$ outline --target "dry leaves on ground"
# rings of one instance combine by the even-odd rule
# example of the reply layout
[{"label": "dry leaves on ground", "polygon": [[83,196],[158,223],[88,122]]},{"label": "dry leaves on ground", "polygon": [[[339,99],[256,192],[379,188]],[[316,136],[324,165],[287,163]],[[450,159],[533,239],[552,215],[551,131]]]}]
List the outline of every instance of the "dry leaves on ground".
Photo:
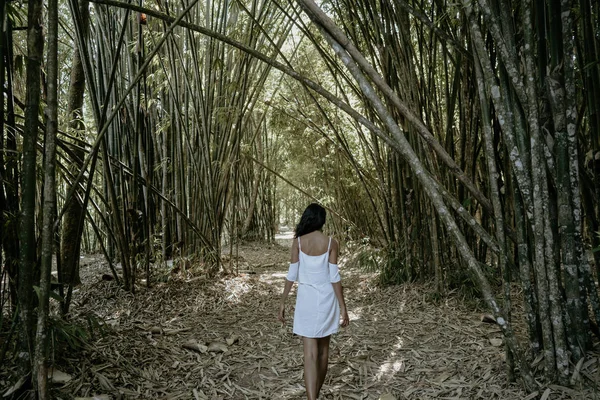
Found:
[{"label": "dry leaves on ground", "polygon": [[[245,261],[241,274],[212,281],[181,276],[147,290],[140,288],[135,296],[122,292],[113,281],[88,282],[82,289],[74,307],[82,315],[93,315],[104,324],[103,334],[97,335],[81,358],[69,360],[67,371],[72,377],[57,395],[97,398],[228,399],[304,399],[301,341],[291,333],[291,320],[284,327],[276,321],[276,315],[289,255],[285,247],[252,245],[239,250]],[[437,303],[428,301],[429,286],[414,284],[383,288],[376,286],[374,276],[355,270],[342,270],[351,324],[332,338],[330,368],[321,398],[330,399],[521,399],[546,395],[548,399],[599,398],[589,383],[599,378],[598,357],[587,358],[579,368],[577,390],[557,386],[543,387],[532,397],[521,390],[518,384],[509,384],[506,377],[502,336],[496,325],[482,322],[480,313],[467,306],[455,295]],[[294,299],[292,294],[287,311],[291,316]]]}]

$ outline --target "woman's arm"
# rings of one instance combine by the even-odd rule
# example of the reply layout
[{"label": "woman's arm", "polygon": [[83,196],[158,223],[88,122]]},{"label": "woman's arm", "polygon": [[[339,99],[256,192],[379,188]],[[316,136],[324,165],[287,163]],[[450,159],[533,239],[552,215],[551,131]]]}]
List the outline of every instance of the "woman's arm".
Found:
[{"label": "woman's arm", "polygon": [[284,290],[281,298],[279,311],[278,318],[282,323],[285,323],[285,304],[288,295],[292,287],[295,280],[297,280],[298,274],[299,249],[297,240],[293,240],[292,244],[290,265],[287,277],[286,277],[284,286]]},{"label": "woman's arm", "polygon": [[340,315],[342,319],[341,324],[342,327],[346,327],[349,323],[349,317],[347,311],[343,293],[343,288],[340,281],[332,283],[332,285],[340,306]]},{"label": "woman's arm", "polygon": [[278,316],[278,320],[283,323],[285,323],[285,303],[288,295],[292,287],[294,282],[286,279],[283,293],[281,299],[280,303],[280,307]]},{"label": "woman's arm", "polygon": [[330,275],[334,292],[339,304],[340,308],[340,314],[342,319],[341,324],[342,327],[346,327],[349,323],[349,319],[347,311],[344,297],[343,292],[343,288],[341,282],[337,265],[339,250],[339,243],[333,238],[331,246],[329,257],[329,261]]}]

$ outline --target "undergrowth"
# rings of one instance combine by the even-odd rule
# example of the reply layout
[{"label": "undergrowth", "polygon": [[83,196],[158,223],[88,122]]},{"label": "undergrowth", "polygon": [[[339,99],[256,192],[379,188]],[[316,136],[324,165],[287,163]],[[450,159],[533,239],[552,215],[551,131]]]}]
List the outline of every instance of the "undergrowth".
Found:
[{"label": "undergrowth", "polygon": [[362,243],[354,246],[349,246],[351,254],[352,254],[348,261],[348,265],[352,267],[356,267],[365,272],[372,273],[379,273],[378,278],[378,283],[383,286],[400,284],[413,281],[412,271],[406,265],[403,251],[386,248],[376,248],[370,245]]},{"label": "undergrowth", "polygon": [[[360,243],[348,246],[351,254],[348,260],[348,266],[357,268],[367,273],[378,273],[378,283],[383,286],[395,285],[422,280],[429,280],[434,278],[433,272],[426,276],[418,276],[415,272],[425,267],[406,264],[406,254],[404,248],[377,248],[367,244]],[[457,293],[466,300],[474,300],[478,303],[482,298],[482,293],[471,271],[460,263],[456,262],[443,266],[443,284],[446,292]],[[480,265],[492,286],[501,285],[492,266],[481,263]],[[440,293],[432,293],[431,298],[433,302],[439,301]]]},{"label": "undergrowth", "polygon": [[[81,317],[76,320],[68,320],[63,318],[58,315],[51,315],[48,319],[49,355],[50,364],[55,367],[58,367],[66,357],[74,357],[85,349],[91,340],[95,340],[98,335],[104,336],[106,329],[94,315],[88,315]],[[8,331],[2,332],[3,340],[3,347],[6,346],[5,360],[0,360],[4,367],[8,367],[2,373],[10,375],[16,373],[16,355],[18,351],[16,335],[9,335]]]}]

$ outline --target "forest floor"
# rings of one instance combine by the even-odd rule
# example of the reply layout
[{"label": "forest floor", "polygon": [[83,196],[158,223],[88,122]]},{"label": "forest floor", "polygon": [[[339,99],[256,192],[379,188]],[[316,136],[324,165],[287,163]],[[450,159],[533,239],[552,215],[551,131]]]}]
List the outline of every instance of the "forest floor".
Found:
[{"label": "forest floor", "polygon": [[[169,279],[148,289],[139,286],[136,295],[123,292],[115,282],[100,279],[108,270],[101,257],[87,257],[82,268],[83,284],[74,295],[73,311],[80,320],[88,320],[95,332],[81,352],[61,354],[60,367],[71,379],[54,393],[57,398],[82,397],[104,399],[304,399],[302,341],[291,334],[294,291],[287,307],[288,322],[284,326],[277,322],[276,316],[290,252],[285,245],[246,244],[239,248],[239,274],[209,280],[194,272],[194,267],[168,274]],[[575,388],[542,385],[537,395],[527,395],[517,384],[507,383],[502,336],[497,326],[481,322],[481,311],[455,293],[440,301],[433,301],[432,287],[420,284],[379,287],[375,275],[341,266],[351,324],[331,339],[330,369],[320,397],[324,399],[537,399],[600,398],[596,383],[600,382],[599,353],[587,359],[581,369],[579,385]],[[279,241],[289,246],[289,240]]]}]

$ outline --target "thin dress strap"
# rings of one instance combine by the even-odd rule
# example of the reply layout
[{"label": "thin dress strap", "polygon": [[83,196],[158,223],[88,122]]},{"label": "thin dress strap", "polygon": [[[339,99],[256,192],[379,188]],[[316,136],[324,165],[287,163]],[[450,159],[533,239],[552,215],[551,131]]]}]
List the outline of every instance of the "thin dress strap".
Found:
[{"label": "thin dress strap", "polygon": [[329,240],[327,252],[328,254],[330,250],[331,241],[331,237],[329,237]]},{"label": "thin dress strap", "polygon": [[298,243],[300,252],[301,250],[301,244],[300,237],[298,237]]}]

